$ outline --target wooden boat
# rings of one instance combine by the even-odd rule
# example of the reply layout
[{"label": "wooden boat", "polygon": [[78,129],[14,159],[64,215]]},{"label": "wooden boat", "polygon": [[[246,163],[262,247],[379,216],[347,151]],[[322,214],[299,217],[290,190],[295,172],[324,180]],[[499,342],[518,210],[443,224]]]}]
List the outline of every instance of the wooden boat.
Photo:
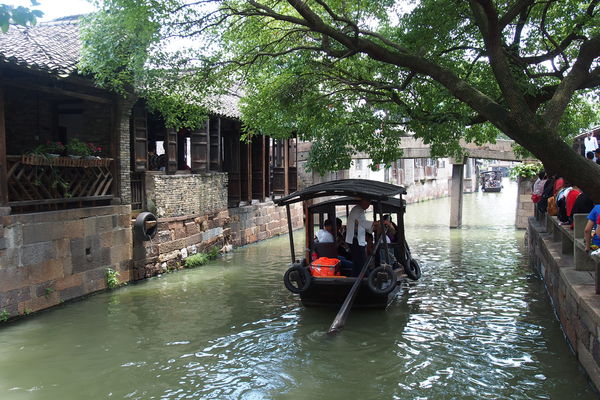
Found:
[{"label": "wooden boat", "polygon": [[[363,267],[367,271],[362,278],[353,302],[353,307],[382,308],[387,306],[406,279],[418,280],[421,275],[420,267],[412,257],[405,239],[403,215],[407,204],[401,197],[407,192],[403,187],[381,182],[359,179],[348,179],[316,184],[276,200],[277,205],[287,207],[289,234],[292,262],[284,275],[284,285],[292,292],[299,295],[304,306],[341,306],[358,277],[349,276],[348,270],[342,270],[343,275],[327,276],[314,275],[315,263],[325,257],[331,260],[340,256],[340,238],[334,243],[318,243],[315,239],[316,229],[323,228],[323,223],[327,219],[333,223],[332,231],[336,233],[340,230],[336,218],[347,217],[351,208],[359,202],[359,198],[367,200],[372,204],[373,221],[382,221],[385,214],[396,216],[396,234],[393,242],[388,244],[385,239],[387,231],[375,235],[372,253]],[[292,233],[290,213],[290,204],[303,201],[305,228],[305,250],[302,258],[296,258]]]},{"label": "wooden boat", "polygon": [[480,174],[481,187],[483,192],[500,192],[503,187],[502,184],[502,175],[500,171],[485,171]]}]

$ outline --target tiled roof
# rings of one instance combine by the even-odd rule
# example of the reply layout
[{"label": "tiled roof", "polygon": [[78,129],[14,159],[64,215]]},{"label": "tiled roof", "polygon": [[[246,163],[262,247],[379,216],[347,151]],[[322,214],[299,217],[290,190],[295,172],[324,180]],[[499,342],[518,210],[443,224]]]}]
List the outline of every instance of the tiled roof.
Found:
[{"label": "tiled roof", "polygon": [[[6,34],[0,34],[0,62],[4,62],[17,65],[34,70],[44,71],[64,78],[76,72],[80,54],[81,43],[79,39],[79,22],[81,15],[61,18],[53,21],[40,23],[35,26],[24,27],[20,26],[11,26]],[[240,118],[239,102],[240,98],[239,88],[235,88],[227,94],[209,97],[203,102],[210,112],[222,116],[233,118]]]},{"label": "tiled roof", "polygon": [[240,90],[234,88],[227,93],[206,98],[203,102],[204,106],[211,112],[217,115],[239,119],[241,118],[241,113],[239,107],[239,103],[241,95]]},{"label": "tiled roof", "polygon": [[24,27],[20,26],[11,26],[7,34],[0,34],[0,60],[32,69],[44,71],[63,77],[67,76],[76,71],[76,66],[79,59],[80,49],[78,20],[80,16],[74,16],[49,22],[43,22],[33,26]]}]

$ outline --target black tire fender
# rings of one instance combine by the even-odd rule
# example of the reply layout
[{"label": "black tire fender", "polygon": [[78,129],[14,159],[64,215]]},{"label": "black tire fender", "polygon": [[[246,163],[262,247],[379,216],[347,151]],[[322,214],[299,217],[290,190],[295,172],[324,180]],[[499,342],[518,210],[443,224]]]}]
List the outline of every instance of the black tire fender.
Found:
[{"label": "black tire fender", "polygon": [[156,223],[151,227],[149,228],[146,227],[146,223],[152,221],[156,222],[157,218],[152,213],[148,212],[141,212],[136,218],[134,225],[134,232],[136,237],[140,238],[145,241],[152,239],[156,234],[158,230],[158,224]]},{"label": "black tire fender", "polygon": [[404,268],[405,272],[410,279],[413,280],[418,280],[421,276],[421,271],[420,267],[418,263],[415,259],[411,258],[408,262],[404,264]]},{"label": "black tire fender", "polygon": [[388,294],[395,288],[397,281],[396,273],[393,270],[389,265],[381,265],[370,272],[369,276],[367,281],[369,289],[373,292],[377,294]]},{"label": "black tire fender", "polygon": [[[300,264],[293,264],[285,273],[283,279],[285,287],[292,293],[299,294],[305,292],[310,286],[312,278],[308,269]],[[293,285],[296,284],[297,286]]]}]

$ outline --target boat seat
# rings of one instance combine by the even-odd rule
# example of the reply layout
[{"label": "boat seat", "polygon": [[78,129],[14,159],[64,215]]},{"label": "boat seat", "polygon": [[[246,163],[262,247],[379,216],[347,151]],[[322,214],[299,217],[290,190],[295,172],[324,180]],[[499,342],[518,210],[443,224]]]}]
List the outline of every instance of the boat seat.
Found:
[{"label": "boat seat", "polygon": [[314,243],[313,246],[313,251],[315,251],[319,257],[337,258],[338,254],[337,253],[337,247],[335,243]]}]

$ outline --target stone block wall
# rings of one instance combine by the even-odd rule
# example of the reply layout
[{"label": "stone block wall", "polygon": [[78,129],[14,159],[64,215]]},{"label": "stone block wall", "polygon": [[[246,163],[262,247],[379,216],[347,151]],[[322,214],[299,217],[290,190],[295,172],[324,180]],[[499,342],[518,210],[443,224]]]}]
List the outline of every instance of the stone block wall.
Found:
[{"label": "stone block wall", "polygon": [[444,178],[440,179],[425,180],[424,182],[417,181],[407,187],[407,193],[404,197],[408,204],[422,201],[446,197],[449,195],[449,180],[445,175]]},{"label": "stone block wall", "polygon": [[205,252],[216,246],[220,249],[224,244],[230,242],[229,215],[227,209],[202,215],[200,214],[158,219],[158,231],[155,237],[150,241],[135,240],[134,257],[134,279],[143,279],[172,270],[182,268],[185,258],[199,252]]},{"label": "stone block wall", "polygon": [[40,213],[0,216],[0,312],[8,312],[10,316],[37,311],[106,288],[106,269],[111,268],[119,272],[121,281],[125,282],[131,280],[132,236],[130,215],[131,211],[130,206],[106,206]]},{"label": "stone block wall", "polygon": [[205,215],[227,209],[228,203],[227,173],[213,172],[212,173],[169,175],[162,173],[146,173],[146,192],[148,203],[154,204],[157,217],[162,218],[196,215]]},{"label": "stone block wall", "polygon": [[531,265],[543,278],[554,308],[568,342],[596,388],[600,391],[600,295],[595,293],[595,274],[591,271],[582,271],[575,267],[573,255],[564,257],[561,241],[554,241],[552,233],[546,231],[546,224],[537,222],[533,216],[528,221],[528,243]]},{"label": "stone block wall", "polygon": [[519,178],[518,183],[517,201],[516,218],[515,225],[517,229],[526,229],[528,225],[528,219],[534,215],[534,204],[531,200],[532,189],[533,183],[530,179],[525,179]]},{"label": "stone block wall", "polygon": [[[229,209],[232,245],[240,246],[252,243],[279,235],[288,232],[287,216],[285,207],[280,207],[269,201],[267,202]],[[292,224],[294,230],[303,227],[303,211],[301,203],[296,203],[291,206]]]}]

